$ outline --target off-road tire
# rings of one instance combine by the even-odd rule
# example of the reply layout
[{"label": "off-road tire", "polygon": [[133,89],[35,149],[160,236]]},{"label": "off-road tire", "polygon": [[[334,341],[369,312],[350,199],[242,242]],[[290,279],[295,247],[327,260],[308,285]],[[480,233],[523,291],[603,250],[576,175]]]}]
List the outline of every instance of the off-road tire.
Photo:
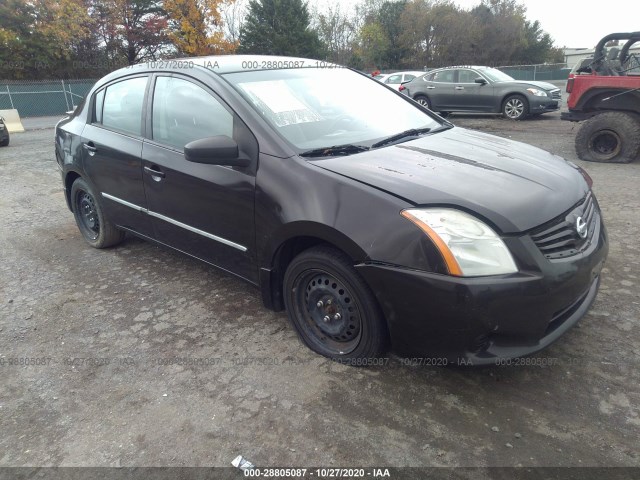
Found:
[{"label": "off-road tire", "polygon": [[585,161],[608,163],[629,163],[640,155],[640,115],[626,112],[608,111],[597,114],[582,123],[575,137],[575,146],[578,157]]}]

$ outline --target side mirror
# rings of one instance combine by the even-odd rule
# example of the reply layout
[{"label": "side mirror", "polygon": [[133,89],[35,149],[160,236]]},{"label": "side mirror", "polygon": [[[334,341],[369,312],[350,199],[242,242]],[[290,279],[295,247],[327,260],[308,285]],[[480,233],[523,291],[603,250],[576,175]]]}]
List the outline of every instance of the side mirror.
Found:
[{"label": "side mirror", "polygon": [[487,84],[487,81],[483,78],[479,77],[481,78],[476,78],[474,82],[479,84],[483,85]]},{"label": "side mirror", "polygon": [[185,159],[190,162],[217,165],[247,167],[251,162],[249,158],[239,158],[239,151],[237,143],[231,138],[227,136],[222,135],[220,136],[207,137],[190,142],[185,145],[184,150]]}]

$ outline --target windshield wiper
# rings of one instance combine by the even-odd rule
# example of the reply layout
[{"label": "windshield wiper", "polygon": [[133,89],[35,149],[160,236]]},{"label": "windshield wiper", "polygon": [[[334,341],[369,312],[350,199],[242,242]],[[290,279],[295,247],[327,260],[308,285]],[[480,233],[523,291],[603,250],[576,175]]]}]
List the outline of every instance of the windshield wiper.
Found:
[{"label": "windshield wiper", "polygon": [[319,148],[306,151],[300,154],[300,156],[307,157],[337,156],[342,155],[348,155],[363,152],[369,150],[369,147],[358,145],[348,144],[344,144],[346,145],[341,145]]},{"label": "windshield wiper", "polygon": [[410,129],[386,138],[374,144],[373,144],[371,148],[376,148],[393,143],[402,139],[412,137],[416,137],[420,135],[425,134],[431,131],[431,128],[420,128],[418,129]]}]

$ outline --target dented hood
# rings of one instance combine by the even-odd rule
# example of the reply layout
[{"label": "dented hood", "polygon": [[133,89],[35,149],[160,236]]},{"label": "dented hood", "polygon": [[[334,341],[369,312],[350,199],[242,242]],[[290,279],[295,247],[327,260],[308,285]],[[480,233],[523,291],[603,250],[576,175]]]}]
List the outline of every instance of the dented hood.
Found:
[{"label": "dented hood", "polygon": [[433,205],[458,207],[472,212],[490,221],[503,233],[519,233],[536,227],[558,216],[580,201],[586,194],[589,187],[579,171],[562,158],[532,146],[483,133],[459,128],[453,128],[446,131],[425,136],[415,140],[348,156],[334,157],[312,161],[316,166],[353,179],[401,198],[415,205]]}]

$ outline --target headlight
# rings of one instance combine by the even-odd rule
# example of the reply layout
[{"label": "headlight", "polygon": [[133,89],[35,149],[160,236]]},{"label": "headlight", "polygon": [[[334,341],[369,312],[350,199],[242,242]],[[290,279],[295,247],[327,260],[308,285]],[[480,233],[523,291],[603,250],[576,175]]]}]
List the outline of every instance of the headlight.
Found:
[{"label": "headlight", "polygon": [[535,96],[547,97],[547,93],[545,91],[534,88],[529,88],[526,90],[530,93]]},{"label": "headlight", "polygon": [[476,218],[462,211],[444,208],[427,208],[425,209],[409,209],[402,211],[401,215],[411,221],[423,231],[433,242],[440,252],[451,275],[468,277],[514,273],[518,270],[506,245],[490,227]]}]

